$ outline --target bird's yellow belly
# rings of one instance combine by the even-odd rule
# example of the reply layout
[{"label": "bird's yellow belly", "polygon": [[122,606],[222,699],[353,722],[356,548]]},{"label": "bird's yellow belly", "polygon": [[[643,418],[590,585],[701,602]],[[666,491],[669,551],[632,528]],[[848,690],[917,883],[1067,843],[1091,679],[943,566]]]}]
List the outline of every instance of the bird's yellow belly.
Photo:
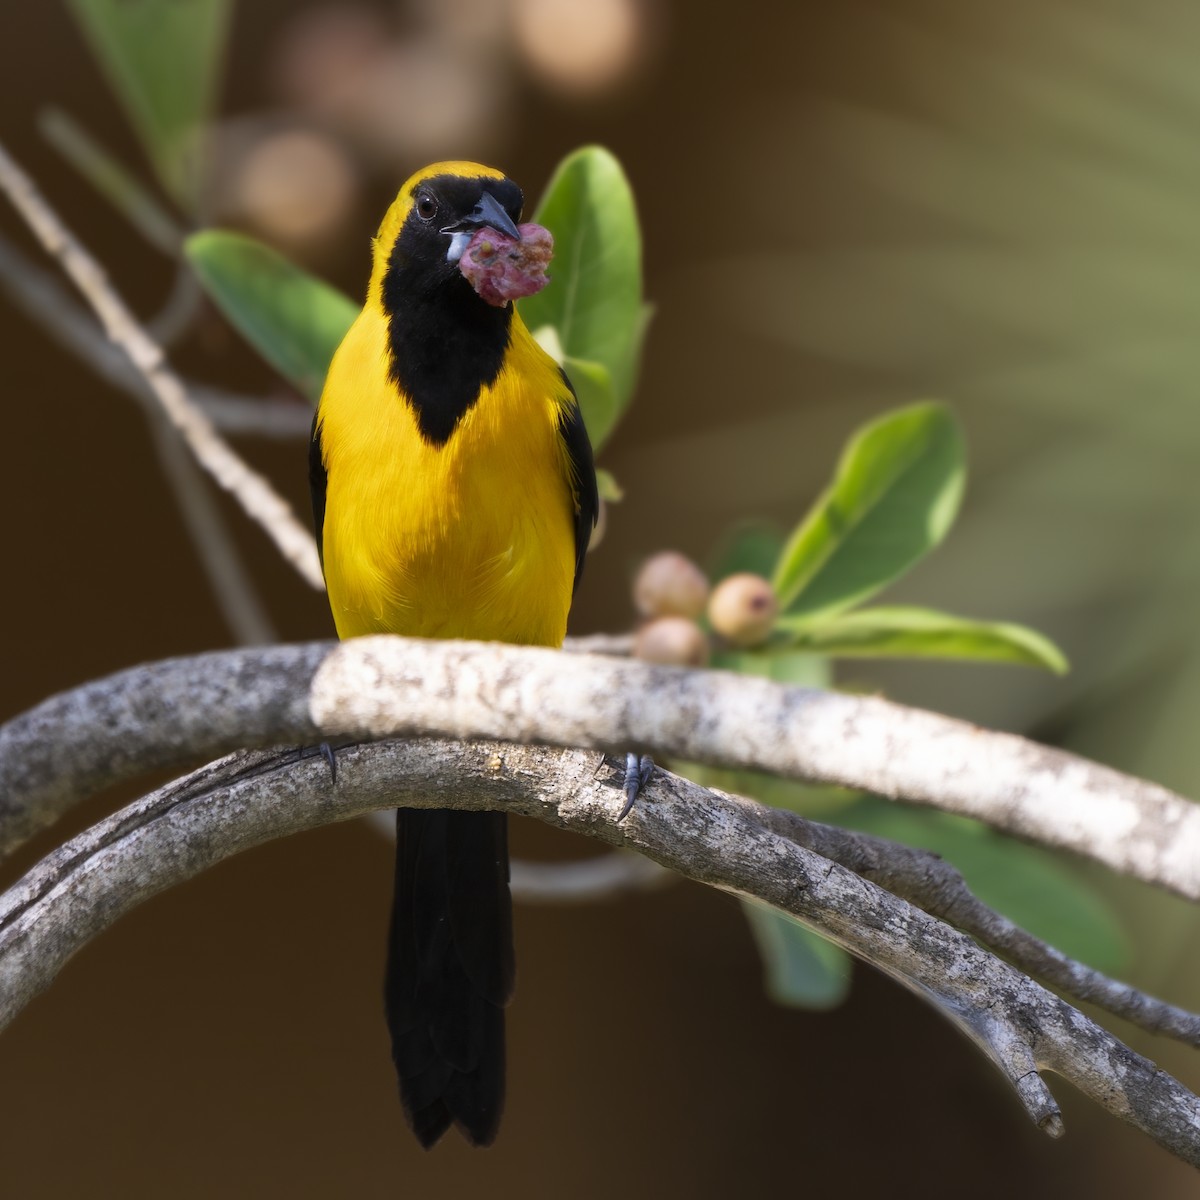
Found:
[{"label": "bird's yellow belly", "polygon": [[387,631],[405,635],[559,645],[565,635],[574,571],[573,501],[562,471],[551,425],[532,430],[514,440],[510,430],[506,443],[483,436],[477,422],[439,449],[406,438],[399,456],[380,455],[376,468],[341,479],[336,460],[330,464],[324,538],[325,567],[331,606],[340,638]]}]

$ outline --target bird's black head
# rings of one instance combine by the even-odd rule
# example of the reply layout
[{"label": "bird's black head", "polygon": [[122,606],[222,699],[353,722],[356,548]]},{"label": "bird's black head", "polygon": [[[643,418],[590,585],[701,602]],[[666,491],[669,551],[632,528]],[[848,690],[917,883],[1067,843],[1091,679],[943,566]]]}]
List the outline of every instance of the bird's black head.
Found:
[{"label": "bird's black head", "polygon": [[[387,252],[387,273],[391,280],[393,293],[398,285],[416,301],[445,286],[467,286],[458,269],[459,259],[475,231],[489,226],[520,241],[518,226],[523,205],[522,190],[512,181],[494,170],[469,163],[442,163],[420,172],[407,182],[389,213],[394,232],[387,246],[377,244],[376,253]],[[385,238],[389,219],[385,219],[380,238]]]}]

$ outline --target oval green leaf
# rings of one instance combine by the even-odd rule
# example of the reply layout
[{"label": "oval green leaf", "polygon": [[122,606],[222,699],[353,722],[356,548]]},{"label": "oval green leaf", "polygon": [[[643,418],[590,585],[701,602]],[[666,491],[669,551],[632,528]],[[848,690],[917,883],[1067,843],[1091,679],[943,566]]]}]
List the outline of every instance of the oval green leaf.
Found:
[{"label": "oval green leaf", "polygon": [[942,540],[957,514],[965,481],[965,453],[959,424],[943,405],[923,402],[888,414],[859,430],[844,449],[833,482],[793,533],[778,562],[773,580],[783,608],[809,617],[828,616],[860,603],[903,574]]},{"label": "oval green leaf", "polygon": [[204,287],[222,312],[264,359],[314,402],[318,399],[331,358],[360,308],[341,292],[304,271],[267,246],[245,235],[213,230],[195,234],[185,242],[185,251]]},{"label": "oval green leaf", "polygon": [[186,208],[194,208],[202,178],[197,152],[201,133],[211,114],[232,5],[230,0],[68,0],[70,8],[119,97],[161,181],[171,195]]},{"label": "oval green leaf", "polygon": [[641,296],[641,237],[632,190],[617,159],[603,147],[589,146],[572,153],[559,165],[533,218],[550,229],[556,239],[552,286],[519,302],[520,313],[531,329],[553,326],[565,357],[599,364],[609,373],[615,402],[614,418],[590,434],[597,450],[632,393],[649,310]]},{"label": "oval green leaf", "polygon": [[851,981],[851,960],[847,953],[790,917],[759,902],[742,900],[742,907],[754,936],[764,967],[764,986],[769,997],[779,1004],[811,1010],[828,1010],[840,1004],[849,992]]},{"label": "oval green leaf", "polygon": [[977,621],[923,608],[895,606],[860,609],[822,620],[786,615],[777,620],[776,630],[787,634],[789,646],[832,657],[900,657],[939,658],[1016,664],[1042,668],[1063,675],[1069,667],[1065,656],[1048,638],[1027,627],[1010,623]]}]

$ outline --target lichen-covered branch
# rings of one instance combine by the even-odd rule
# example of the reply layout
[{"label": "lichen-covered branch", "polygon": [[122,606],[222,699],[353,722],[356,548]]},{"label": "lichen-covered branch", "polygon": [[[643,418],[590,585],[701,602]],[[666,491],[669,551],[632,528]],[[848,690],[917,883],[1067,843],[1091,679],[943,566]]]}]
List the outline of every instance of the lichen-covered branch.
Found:
[{"label": "lichen-covered branch", "polygon": [[147,770],[188,765],[240,747],[311,742],[341,736],[360,738],[424,735],[534,742],[618,752],[635,746],[660,755],[837,784],[977,818],[998,830],[1093,859],[1113,869],[1192,899],[1200,899],[1200,807],[1166,789],[1028,740],[878,699],[789,686],[731,673],[655,666],[619,658],[504,645],[376,637],[348,641],[220,652],[137,667],[52,698],[0,728],[0,853],[49,823],[81,796]]},{"label": "lichen-covered branch", "polygon": [[766,807],[737,797],[728,797],[732,802],[752,805],[754,817],[772,830],[866,878],[970,935],[1033,977],[1098,1006],[1153,1033],[1169,1036],[1192,1046],[1200,1046],[1200,1015],[1165,1002],[1070,958],[1034,936],[979,900],[970,890],[958,869],[937,854],[868,834],[808,820],[793,812]]},{"label": "lichen-covered branch", "polygon": [[72,953],[137,903],[232,854],[279,836],[393,805],[508,809],[639,852],[688,877],[737,894],[756,897],[800,919],[936,1004],[980,1046],[1011,1083],[1031,1118],[1053,1136],[1062,1132],[1062,1114],[1038,1071],[1053,1069],[1105,1108],[1143,1130],[1171,1152],[1200,1166],[1200,1100],[1072,1007],[975,944],[970,938],[828,859],[822,858],[762,823],[763,810],[658,771],[625,823],[616,821],[624,799],[617,765],[595,754],[488,743],[426,741],[352,745],[341,750],[336,783],[319,754],[243,753],[203,768],[128,807],[64,845],[0,898],[0,1022],[6,1022],[51,981]]}]

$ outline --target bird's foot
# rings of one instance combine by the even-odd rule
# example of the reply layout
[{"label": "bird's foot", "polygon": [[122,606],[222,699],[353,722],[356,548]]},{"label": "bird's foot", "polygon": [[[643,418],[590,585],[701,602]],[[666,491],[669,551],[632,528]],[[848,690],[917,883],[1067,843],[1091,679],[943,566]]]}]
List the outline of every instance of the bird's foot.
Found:
[{"label": "bird's foot", "polygon": [[331,784],[336,784],[337,778],[337,763],[335,753],[335,748],[330,742],[323,742],[315,747],[302,745],[298,748],[297,755],[299,760],[311,757],[316,754],[320,755],[329,767]]},{"label": "bird's foot", "polygon": [[334,749],[330,743],[326,742],[322,742],[319,747],[320,754],[329,766],[331,779],[331,784],[336,784],[337,776],[337,763]]},{"label": "bird's foot", "polygon": [[641,790],[653,774],[654,764],[651,756],[629,752],[626,756],[625,778],[624,785],[625,803],[617,819],[618,822],[623,821],[632,809]]}]

